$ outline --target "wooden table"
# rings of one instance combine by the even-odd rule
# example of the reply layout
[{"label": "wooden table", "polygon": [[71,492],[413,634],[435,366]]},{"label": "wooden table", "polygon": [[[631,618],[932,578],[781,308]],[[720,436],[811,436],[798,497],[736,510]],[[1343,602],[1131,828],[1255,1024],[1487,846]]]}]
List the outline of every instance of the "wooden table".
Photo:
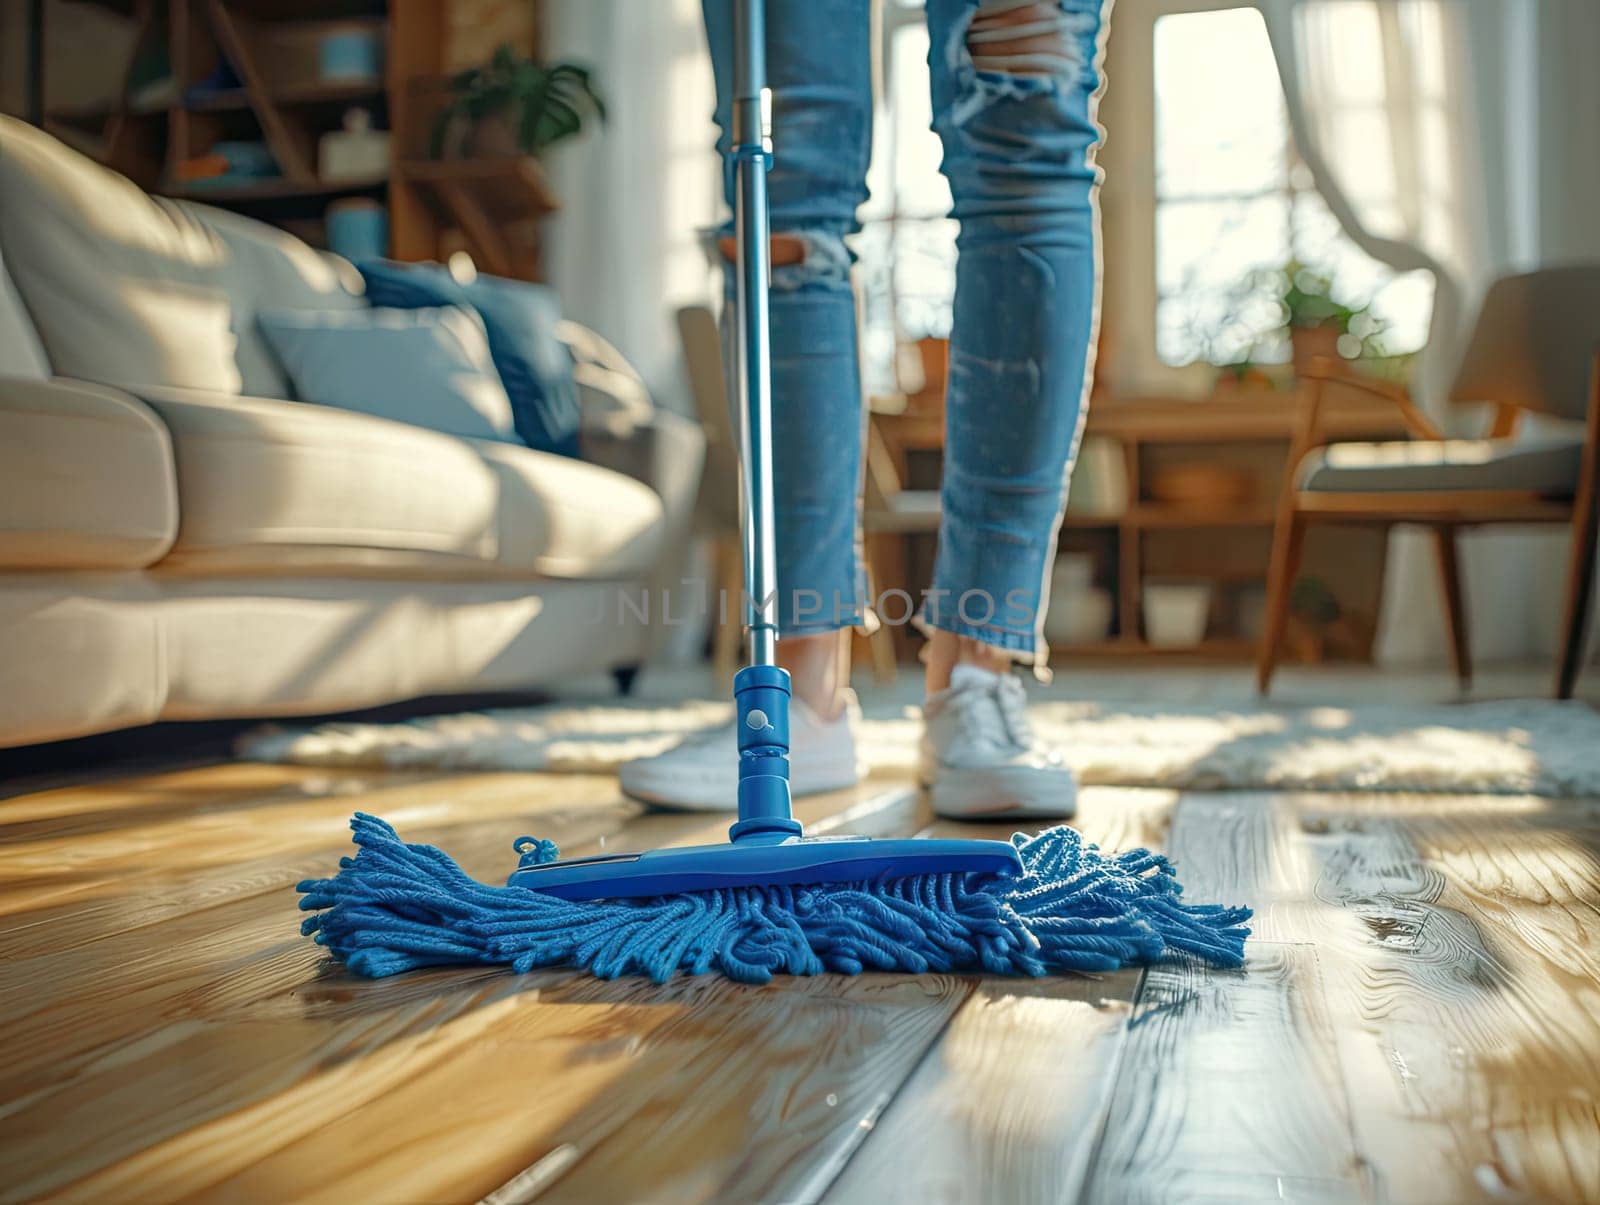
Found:
[{"label": "wooden table", "polygon": [[[347,975],[298,933],[293,883],[334,869],[354,807],[387,815],[409,838],[443,844],[481,877],[503,876],[518,833],[554,836],[569,854],[718,837],[726,819],[644,812],[603,776],[388,773],[229,764],[156,771],[25,792],[4,801],[0,878],[0,1198],[90,1201],[368,1202],[525,1201],[1472,1201],[1600,1199],[1599,809],[1594,803],[1510,798],[1242,795],[1087,789],[1078,823],[1109,850],[1150,843],[1177,857],[1193,899],[1249,902],[1259,911],[1245,971],[1216,973],[1186,962],[1140,972],[1021,981],[931,975],[783,980],[759,989],[710,978],[605,983],[567,971],[438,970],[373,983]],[[809,823],[883,833],[937,831],[906,784],[887,780],[801,805]]]}]

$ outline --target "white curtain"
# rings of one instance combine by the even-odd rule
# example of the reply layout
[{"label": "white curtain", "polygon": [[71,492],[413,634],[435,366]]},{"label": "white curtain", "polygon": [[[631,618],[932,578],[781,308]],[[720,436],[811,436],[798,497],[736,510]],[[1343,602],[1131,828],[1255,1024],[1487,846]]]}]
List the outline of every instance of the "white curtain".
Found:
[{"label": "white curtain", "polygon": [[[1423,269],[1435,278],[1433,321],[1412,387],[1423,405],[1463,434],[1463,416],[1450,414],[1442,402],[1478,300],[1494,276],[1543,264],[1600,255],[1600,157],[1594,140],[1600,113],[1600,4],[1589,0],[1258,0],[1271,34],[1297,143],[1330,207],[1355,242],[1370,254],[1400,271]],[[1483,661],[1548,657],[1554,648],[1565,544],[1557,533],[1520,531],[1466,536],[1462,545],[1474,655]],[[1430,547],[1421,533],[1397,532],[1392,539],[1380,634],[1379,658],[1395,663],[1443,658],[1442,608]]]},{"label": "white curtain", "polygon": [[564,205],[547,230],[546,268],[569,316],[604,335],[636,365],[660,405],[691,414],[673,314],[678,306],[710,296],[709,268],[695,231],[716,221],[721,207],[720,175],[715,150],[714,89],[697,0],[546,0],[544,55],[589,64],[608,106],[609,121],[576,140],[558,145],[548,156],[553,184]]}]

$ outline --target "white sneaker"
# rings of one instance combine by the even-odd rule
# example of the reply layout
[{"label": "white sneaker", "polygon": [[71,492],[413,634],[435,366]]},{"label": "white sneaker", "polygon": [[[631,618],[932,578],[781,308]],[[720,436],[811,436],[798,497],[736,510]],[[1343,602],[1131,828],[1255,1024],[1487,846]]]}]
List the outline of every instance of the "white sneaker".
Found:
[{"label": "white sneaker", "polygon": [[[624,764],[619,770],[620,786],[626,795],[661,807],[695,811],[736,812],[738,756],[733,722],[691,737],[664,753]],[[790,783],[792,796],[799,797],[855,786],[859,779],[854,731],[860,708],[852,692],[846,691],[846,704],[838,719],[824,723],[801,699],[790,700]]]},{"label": "white sneaker", "polygon": [[1021,682],[1011,674],[998,674],[963,663],[954,667],[950,686],[925,702],[919,773],[937,815],[951,819],[1070,818],[1076,811],[1077,779],[1056,752],[1040,747],[1026,718],[1026,696]]}]

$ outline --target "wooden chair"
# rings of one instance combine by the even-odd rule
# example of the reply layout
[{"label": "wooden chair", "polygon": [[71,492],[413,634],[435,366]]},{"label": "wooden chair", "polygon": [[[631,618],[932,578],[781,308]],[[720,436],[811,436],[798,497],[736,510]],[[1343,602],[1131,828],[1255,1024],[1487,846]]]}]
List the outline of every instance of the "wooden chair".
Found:
[{"label": "wooden chair", "polygon": [[[900,464],[880,424],[879,416],[872,415],[867,425],[863,520],[866,565],[872,598],[880,598],[886,589],[909,589],[906,550],[906,535],[938,532],[942,511],[939,491],[911,489],[904,487]],[[872,634],[872,657],[879,682],[894,682],[899,658],[905,651],[905,625],[899,624],[894,631],[882,625]]]},{"label": "wooden chair", "polygon": [[[1600,264],[1540,270],[1499,279],[1488,291],[1448,398],[1453,402],[1492,402],[1496,410],[1486,439],[1448,440],[1399,386],[1347,374],[1323,358],[1311,370],[1278,510],[1268,575],[1267,620],[1258,655],[1257,690],[1267,694],[1288,617],[1290,596],[1307,529],[1314,523],[1415,524],[1433,532],[1446,607],[1445,620],[1457,676],[1464,689],[1472,678],[1466,615],[1455,537],[1459,528],[1495,524],[1562,523],[1571,529],[1564,625],[1554,689],[1559,699],[1572,696],[1591,600],[1597,525],[1596,477],[1600,464]],[[1382,397],[1397,406],[1412,438],[1391,443],[1322,445],[1318,437],[1319,412],[1330,383]],[[1587,423],[1583,437],[1552,436],[1520,441],[1514,438],[1525,413]]]},{"label": "wooden chair", "polygon": [[[706,438],[705,462],[695,513],[695,532],[710,539],[713,552],[716,595],[710,600],[713,611],[713,670],[719,682],[730,682],[736,670],[742,642],[742,617],[739,611],[743,587],[743,549],[738,506],[738,447],[733,431],[718,328],[714,313],[702,304],[679,308],[676,318],[697,415]],[[719,602],[726,612],[718,615]]]}]

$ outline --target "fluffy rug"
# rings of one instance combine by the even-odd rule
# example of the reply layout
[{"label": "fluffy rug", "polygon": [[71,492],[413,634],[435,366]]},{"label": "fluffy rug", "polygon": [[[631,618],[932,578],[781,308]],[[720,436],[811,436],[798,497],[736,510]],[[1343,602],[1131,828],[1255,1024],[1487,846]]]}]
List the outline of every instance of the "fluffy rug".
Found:
[{"label": "fluffy rug", "polygon": [[[1600,796],[1600,714],[1582,704],[1533,700],[1462,705],[1373,705],[1219,710],[1151,703],[1036,702],[1029,710],[1038,732],[1062,751],[1085,784],[1198,789],[1345,790]],[[626,760],[665,750],[687,734],[724,722],[731,714],[727,703],[694,701],[669,706],[558,704],[429,717],[396,724],[332,723],[310,728],[273,726],[251,730],[240,739],[238,753],[246,759],[323,766],[405,769],[607,772]],[[908,769],[914,761],[918,724],[912,713],[868,715],[858,748],[873,769]]]}]

